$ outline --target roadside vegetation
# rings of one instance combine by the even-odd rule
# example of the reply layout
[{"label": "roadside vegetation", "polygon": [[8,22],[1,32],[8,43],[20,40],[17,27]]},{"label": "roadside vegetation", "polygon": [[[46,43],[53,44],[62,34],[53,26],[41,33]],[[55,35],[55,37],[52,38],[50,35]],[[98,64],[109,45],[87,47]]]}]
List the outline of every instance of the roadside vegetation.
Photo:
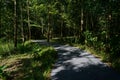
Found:
[{"label": "roadside vegetation", "polygon": [[108,54],[107,53],[103,51],[97,50],[94,48],[86,45],[78,44],[80,45],[76,44],[73,44],[73,46],[77,47],[86,51],[101,59],[102,62],[103,60],[103,62],[108,64],[108,66],[112,67],[114,69],[119,72],[120,72],[120,58],[118,57],[119,58],[115,58],[115,56]]},{"label": "roadside vegetation", "polygon": [[119,54],[118,50],[119,52],[118,48],[120,47],[118,47],[114,50],[116,50],[116,53],[114,53],[114,51],[109,52],[105,50],[107,49],[106,48],[105,45],[101,43],[101,45],[96,43],[98,42],[97,41],[93,39],[90,39],[94,41],[90,41],[89,39],[87,40],[86,38],[86,42],[82,43],[78,42],[75,41],[78,41],[74,38],[76,37],[65,37],[61,40],[60,38],[53,39],[52,42],[57,42],[61,44],[65,44],[77,47],[81,49],[82,50],[84,50],[88,52],[101,59],[101,61],[102,61],[108,64],[108,66],[112,67],[113,68],[117,71],[120,72],[120,61]]},{"label": "roadside vegetation", "polygon": [[[57,52],[51,47],[43,46],[37,43],[33,43],[29,41],[27,41],[23,44],[25,45],[19,45],[19,46],[16,51],[15,53],[12,48],[12,47],[8,47],[8,44],[6,43],[2,43],[3,47],[0,48],[0,52],[3,54],[0,54],[1,58],[0,59],[0,78],[3,80],[50,80],[50,75],[51,69],[57,57]],[[11,46],[13,44],[9,45]]]}]

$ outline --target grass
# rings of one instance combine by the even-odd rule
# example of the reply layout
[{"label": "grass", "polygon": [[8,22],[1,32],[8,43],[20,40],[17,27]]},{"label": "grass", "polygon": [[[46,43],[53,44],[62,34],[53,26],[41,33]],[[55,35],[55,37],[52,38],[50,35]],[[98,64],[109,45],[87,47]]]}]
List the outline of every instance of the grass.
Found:
[{"label": "grass", "polygon": [[[57,57],[57,53],[52,47],[42,46],[37,43],[32,43],[28,41],[28,42],[25,43],[24,46],[20,45],[19,46],[16,52],[16,54],[12,54],[9,56],[0,58],[0,66],[4,65],[8,67],[5,70],[3,70],[9,74],[9,78],[8,75],[6,80],[50,80],[50,74],[52,66],[55,61]],[[37,54],[37,58],[36,56]]]},{"label": "grass", "polygon": [[72,44],[72,46],[75,46],[90,53],[97,57],[101,59],[101,61],[102,61],[107,64],[108,64],[108,66],[112,67],[114,69],[119,72],[120,72],[120,58],[115,58],[111,57],[111,55],[106,53],[102,51],[98,51],[93,48],[94,47],[89,47],[86,45],[76,44]]},{"label": "grass", "polygon": [[1,42],[0,40],[0,57],[6,56],[11,54],[11,51],[13,51],[14,47],[13,43],[11,41],[9,42]]}]

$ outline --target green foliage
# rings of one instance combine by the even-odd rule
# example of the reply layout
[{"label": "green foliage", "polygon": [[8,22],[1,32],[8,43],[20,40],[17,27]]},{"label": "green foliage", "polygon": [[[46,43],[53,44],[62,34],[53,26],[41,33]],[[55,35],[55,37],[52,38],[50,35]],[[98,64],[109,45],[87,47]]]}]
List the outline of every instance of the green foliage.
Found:
[{"label": "green foliage", "polygon": [[[42,80],[46,80],[48,79],[44,77],[47,77],[50,72],[50,71],[52,67],[52,65],[55,61],[57,57],[57,52],[55,51],[56,50],[51,47],[42,47],[44,48],[39,48],[35,50],[33,54],[33,58],[35,62],[38,61],[41,63],[41,69],[40,67],[41,71],[41,78]],[[42,76],[43,76],[43,77],[42,78]]]},{"label": "green foliage", "polygon": [[22,53],[27,53],[31,52],[35,44],[33,45],[31,41],[26,41],[22,44],[18,44],[17,52],[21,53],[24,54]]},{"label": "green foliage", "polygon": [[29,41],[25,41],[24,44],[24,46],[28,46],[32,43],[29,39]]},{"label": "green foliage", "polygon": [[[5,62],[8,67],[2,66],[0,68],[0,75],[3,80],[6,80],[13,79],[13,76],[16,75],[18,75],[14,77],[14,80],[40,80],[38,79],[43,80],[49,80],[50,78],[50,74],[52,67],[52,66],[55,61],[57,57],[57,52],[52,48],[54,47],[51,47],[43,46],[38,43],[34,43],[27,41],[24,46],[22,45],[18,45],[18,49],[16,51],[17,54],[9,56],[10,57],[2,58],[5,59],[2,61],[1,59],[1,61],[3,65],[3,61]],[[10,73],[9,77],[8,74],[5,72],[6,71]],[[4,71],[4,68],[5,69],[7,70]],[[14,70],[13,68],[14,66]]]},{"label": "green foliage", "polygon": [[97,43],[97,39],[99,39],[95,36],[93,36],[93,34],[89,31],[85,31],[87,32],[84,32],[85,39],[85,43],[89,45],[95,46]]},{"label": "green foliage", "polygon": [[8,67],[4,65],[2,66],[0,66],[0,78],[3,80],[7,80],[8,75],[4,70]]},{"label": "green foliage", "polygon": [[48,64],[52,62],[56,59],[57,55],[57,53],[52,47],[48,47],[48,48],[37,49],[33,54],[34,59],[37,60],[41,60],[41,61],[45,63],[43,64]]},{"label": "green foliage", "polygon": [[19,44],[17,50],[19,53],[31,53],[37,51],[39,49],[43,48],[45,46],[41,46],[40,48],[40,44],[31,42],[32,41],[26,41],[22,44]]},{"label": "green foliage", "polygon": [[120,59],[119,58],[115,59],[113,62],[112,60],[112,64],[111,64],[113,68],[114,68],[118,71],[120,72]]},{"label": "green foliage", "polygon": [[14,50],[14,44],[10,41],[11,42],[6,42],[0,41],[0,57],[9,56],[11,53],[12,55],[12,51]]},{"label": "green foliage", "polygon": [[[33,68],[31,69],[32,73],[28,73],[30,74],[27,76],[30,76],[23,79],[30,79],[28,78],[33,79],[38,79],[38,78],[42,80],[47,80],[49,77],[50,71],[52,67],[52,65],[55,61],[57,57],[57,53],[53,47],[51,47],[41,46],[40,44],[36,43],[32,43],[28,41],[29,42],[24,42],[27,43],[23,46],[25,47],[21,46],[19,49],[19,52],[20,50],[22,54],[24,49],[24,53],[28,53],[26,54],[31,53],[32,53],[32,55],[30,61],[28,65],[30,65],[30,68]],[[28,68],[27,64],[26,67],[27,68]]]}]

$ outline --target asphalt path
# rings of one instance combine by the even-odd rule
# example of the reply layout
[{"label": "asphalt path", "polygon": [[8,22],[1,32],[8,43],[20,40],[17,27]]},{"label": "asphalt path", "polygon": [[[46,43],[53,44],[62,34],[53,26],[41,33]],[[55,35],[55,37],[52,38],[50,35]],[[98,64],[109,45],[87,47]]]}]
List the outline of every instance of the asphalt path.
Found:
[{"label": "asphalt path", "polygon": [[101,62],[101,60],[93,55],[78,48],[67,45],[62,45],[54,43],[48,43],[45,41],[36,41],[43,45],[53,46],[57,51],[58,53],[58,58],[54,65],[54,66],[51,72],[51,80],[120,80],[120,74],[116,72],[116,71],[109,67],[105,63]]}]

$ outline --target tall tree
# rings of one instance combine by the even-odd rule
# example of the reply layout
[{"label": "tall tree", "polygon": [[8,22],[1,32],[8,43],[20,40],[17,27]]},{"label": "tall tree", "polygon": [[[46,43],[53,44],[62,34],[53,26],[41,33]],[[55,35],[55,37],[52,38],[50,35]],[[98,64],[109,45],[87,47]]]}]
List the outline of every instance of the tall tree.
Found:
[{"label": "tall tree", "polygon": [[14,48],[17,48],[17,24],[16,17],[17,19],[16,10],[16,0],[14,0]]},{"label": "tall tree", "polygon": [[23,5],[21,0],[20,5],[20,13],[21,11],[20,15],[21,21],[20,19],[21,29],[21,33],[22,41],[24,44],[25,38],[24,37],[24,33],[23,20],[23,9],[22,5]]},{"label": "tall tree", "polygon": [[50,4],[48,7],[48,12],[47,10],[48,14],[48,23],[47,28],[48,26],[47,33],[47,39],[48,43],[50,40]]},{"label": "tall tree", "polygon": [[83,25],[84,21],[83,18],[84,16],[83,9],[84,11],[83,6],[83,0],[81,0],[81,21],[80,25],[81,23],[80,28],[80,34],[81,32],[80,36],[82,34],[83,30]]},{"label": "tall tree", "polygon": [[29,31],[28,36],[29,41],[31,38],[31,32],[30,23],[30,19],[29,6],[29,0],[27,0],[27,11],[28,21],[27,19],[28,25],[28,33]]},{"label": "tall tree", "polygon": [[[0,1],[0,31],[0,35],[2,35],[1,30],[2,29],[1,26],[2,18],[1,20],[2,13],[2,9],[1,11],[2,6],[1,5],[2,5],[2,1]],[[1,38],[1,37],[0,36],[0,38]]]}]

